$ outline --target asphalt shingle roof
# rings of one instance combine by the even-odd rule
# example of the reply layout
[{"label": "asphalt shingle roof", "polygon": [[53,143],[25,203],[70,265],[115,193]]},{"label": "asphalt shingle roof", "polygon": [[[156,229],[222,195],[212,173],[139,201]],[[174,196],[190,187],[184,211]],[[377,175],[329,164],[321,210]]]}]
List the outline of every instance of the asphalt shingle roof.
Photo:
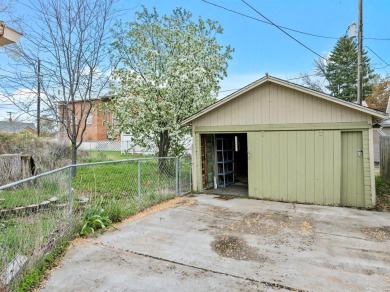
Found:
[{"label": "asphalt shingle roof", "polygon": [[29,127],[35,131],[36,131],[36,128],[34,124],[32,123],[14,122],[4,121],[0,121],[0,132],[13,133],[18,133],[24,130],[28,127]]}]

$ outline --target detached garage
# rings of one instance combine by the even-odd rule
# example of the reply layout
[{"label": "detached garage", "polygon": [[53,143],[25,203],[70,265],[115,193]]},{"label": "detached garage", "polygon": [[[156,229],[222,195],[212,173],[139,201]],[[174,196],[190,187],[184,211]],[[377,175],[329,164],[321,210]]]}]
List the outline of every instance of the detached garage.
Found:
[{"label": "detached garage", "polygon": [[228,189],[238,184],[247,186],[247,195],[251,197],[281,201],[361,207],[372,207],[375,203],[374,163],[372,126],[375,121],[388,117],[383,113],[352,103],[270,76],[265,76],[199,112],[183,121],[182,125],[192,125],[193,139],[193,175],[194,191],[201,191],[211,189]]}]

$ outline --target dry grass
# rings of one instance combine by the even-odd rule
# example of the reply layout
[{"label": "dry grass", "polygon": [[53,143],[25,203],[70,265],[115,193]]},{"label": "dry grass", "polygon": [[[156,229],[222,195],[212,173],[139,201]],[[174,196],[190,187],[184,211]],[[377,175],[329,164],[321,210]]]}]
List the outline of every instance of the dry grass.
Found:
[{"label": "dry grass", "polygon": [[114,228],[119,228],[125,224],[134,221],[138,220],[144,217],[157,212],[170,208],[175,208],[181,206],[190,206],[196,204],[197,204],[197,200],[191,199],[185,196],[182,197],[177,197],[173,199],[169,200],[153,206],[142,211],[134,215],[129,217],[121,222],[115,225]]},{"label": "dry grass", "polygon": [[390,239],[390,228],[388,227],[381,227],[379,228],[369,228],[363,229],[364,234],[373,239],[379,241],[385,241],[389,239]]}]

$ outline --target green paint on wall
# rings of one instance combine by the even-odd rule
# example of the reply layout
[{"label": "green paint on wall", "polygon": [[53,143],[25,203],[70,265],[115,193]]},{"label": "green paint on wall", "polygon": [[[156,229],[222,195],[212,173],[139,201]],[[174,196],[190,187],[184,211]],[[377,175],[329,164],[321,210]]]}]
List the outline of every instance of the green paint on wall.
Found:
[{"label": "green paint on wall", "polygon": [[249,196],[264,198],[281,201],[300,202],[335,205],[340,203],[340,183],[340,166],[336,161],[340,158],[340,145],[339,141],[340,131],[269,131],[248,133],[248,148],[250,153],[249,166]]},{"label": "green paint on wall", "polygon": [[364,196],[363,157],[364,157],[362,135],[361,130],[356,132],[341,132],[342,150],[342,170],[341,175],[342,179],[341,196],[341,204],[346,206],[365,207]]}]

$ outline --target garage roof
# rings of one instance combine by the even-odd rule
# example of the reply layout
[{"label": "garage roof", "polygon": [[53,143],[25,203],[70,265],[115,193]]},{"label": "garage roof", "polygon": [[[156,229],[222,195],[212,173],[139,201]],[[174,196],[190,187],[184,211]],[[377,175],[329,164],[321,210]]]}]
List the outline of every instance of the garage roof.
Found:
[{"label": "garage roof", "polygon": [[240,89],[224,98],[209,106],[203,109],[191,116],[182,121],[181,125],[189,125],[194,120],[223,105],[224,104],[238,97],[246,92],[255,88],[256,87],[268,82],[270,82],[293,89],[309,94],[313,96],[345,106],[356,110],[362,112],[369,114],[377,118],[382,119],[388,118],[388,115],[382,112],[375,110],[350,102],[334,97],[330,95],[319,92],[300,85],[289,82],[272,76],[267,75],[262,78]]}]

